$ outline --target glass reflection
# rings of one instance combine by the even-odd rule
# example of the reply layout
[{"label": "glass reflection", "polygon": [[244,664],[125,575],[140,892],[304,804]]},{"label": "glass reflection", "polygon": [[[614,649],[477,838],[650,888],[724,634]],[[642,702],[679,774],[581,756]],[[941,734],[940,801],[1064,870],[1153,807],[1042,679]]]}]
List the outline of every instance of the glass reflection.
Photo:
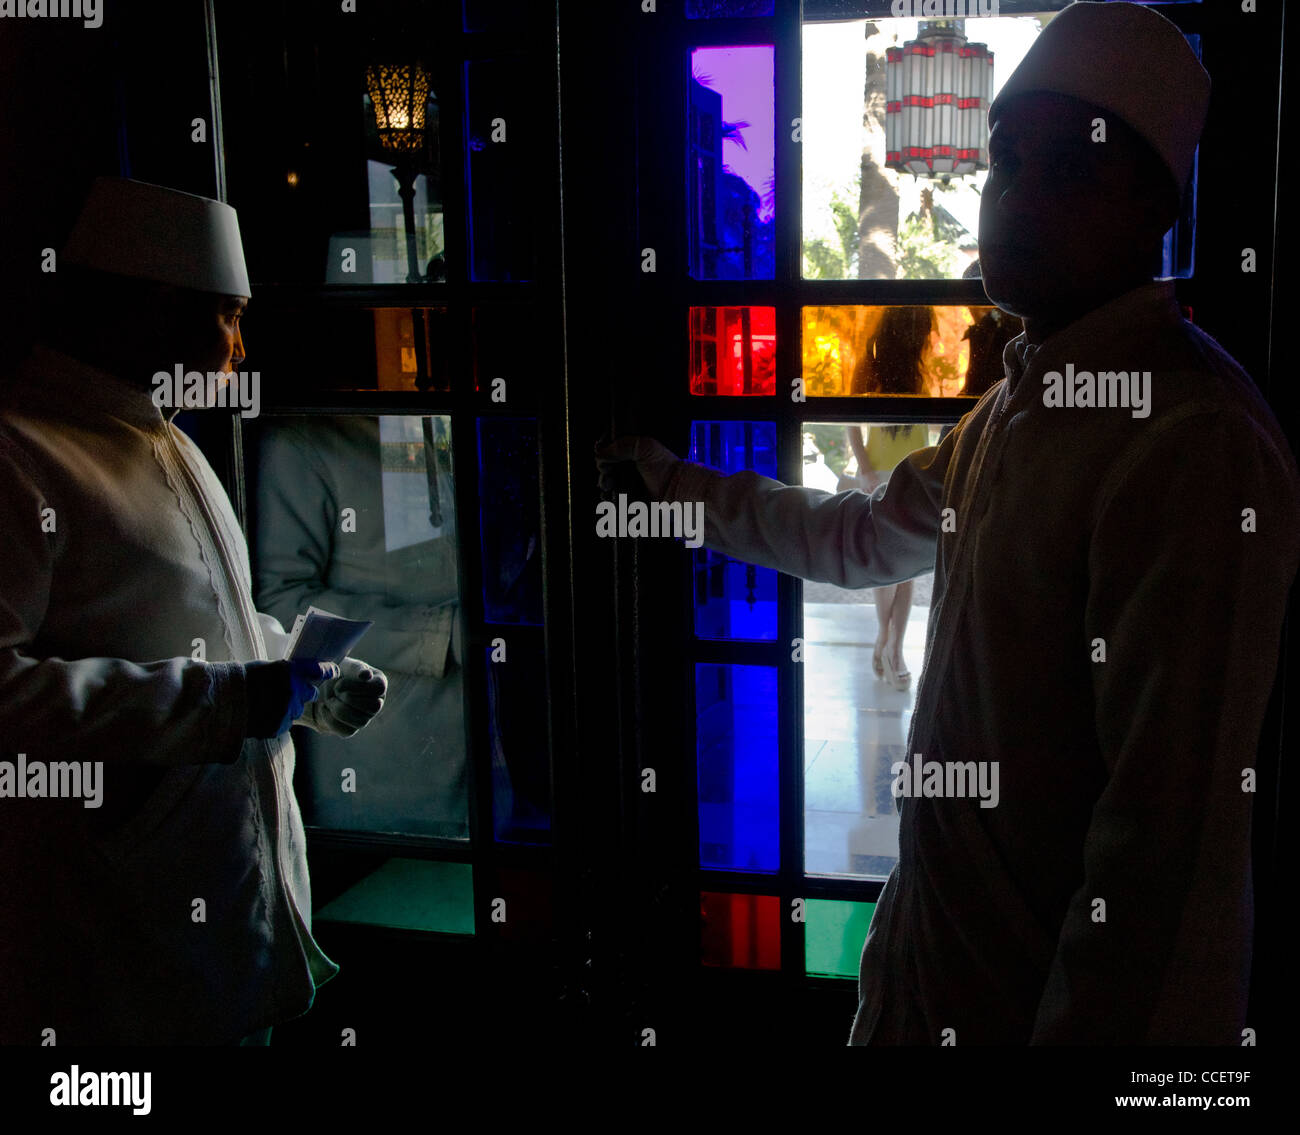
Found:
[{"label": "glass reflection", "polygon": [[942,397],[980,396],[1004,376],[1002,356],[1006,344],[1022,332],[1022,321],[990,305],[901,305],[881,306],[836,305],[803,308],[801,350],[805,392],[808,397],[874,395]]},{"label": "glass reflection", "polygon": [[295,727],[300,801],[305,822],[324,828],[467,839],[466,733],[463,712],[463,635],[460,616],[456,519],[449,418],[409,416],[304,416],[262,419],[247,433],[251,468],[250,523],[257,607],[287,628],[311,604],[343,617],[374,621],[354,655],[383,669],[390,685],[383,710],[366,728],[346,739]]}]

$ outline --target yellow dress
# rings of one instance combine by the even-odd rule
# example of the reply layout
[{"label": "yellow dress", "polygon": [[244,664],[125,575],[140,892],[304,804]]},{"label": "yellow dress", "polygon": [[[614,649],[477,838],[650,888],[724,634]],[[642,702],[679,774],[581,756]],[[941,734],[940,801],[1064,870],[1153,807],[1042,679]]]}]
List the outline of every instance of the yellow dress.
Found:
[{"label": "yellow dress", "polygon": [[879,475],[886,477],[908,454],[929,445],[929,427],[923,423],[903,424],[895,436],[891,437],[887,427],[877,425],[869,427],[866,448],[866,456],[870,469]]}]

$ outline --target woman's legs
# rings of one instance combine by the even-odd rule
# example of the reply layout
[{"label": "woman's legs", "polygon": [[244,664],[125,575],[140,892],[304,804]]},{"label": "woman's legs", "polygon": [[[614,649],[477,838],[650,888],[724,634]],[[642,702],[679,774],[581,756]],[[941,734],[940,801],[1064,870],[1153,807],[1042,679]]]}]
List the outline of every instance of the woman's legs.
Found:
[{"label": "woman's legs", "polygon": [[891,646],[891,659],[897,674],[900,678],[911,675],[905,665],[902,655],[902,647],[913,597],[913,581],[907,580],[895,586],[890,616]]},{"label": "woman's legs", "polygon": [[882,654],[888,648],[890,633],[891,612],[894,604],[896,588],[900,585],[887,585],[874,589],[874,597],[878,618],[878,634],[873,653],[873,670],[878,677],[884,677]]},{"label": "woman's legs", "polygon": [[902,647],[913,595],[913,583],[909,580],[875,589],[875,599],[878,613],[879,633],[873,653],[873,668],[878,676],[885,677],[897,690],[905,690],[910,683],[911,676],[903,661]]}]

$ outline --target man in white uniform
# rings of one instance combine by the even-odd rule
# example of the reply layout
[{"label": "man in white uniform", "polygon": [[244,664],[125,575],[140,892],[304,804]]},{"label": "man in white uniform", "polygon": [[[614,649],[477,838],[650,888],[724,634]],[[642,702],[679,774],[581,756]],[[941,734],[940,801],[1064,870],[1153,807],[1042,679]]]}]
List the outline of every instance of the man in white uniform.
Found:
[{"label": "man in white uniform", "polygon": [[[1285,604],[1300,561],[1300,478],[1286,438],[1248,375],[1214,340],[1182,318],[1171,281],[1151,280],[1162,235],[1173,223],[1208,108],[1210,80],[1174,24],[1135,4],[1075,2],[1049,23],[990,107],[992,163],[981,201],[980,256],[986,293],[1001,309],[1024,318],[1025,331],[1004,350],[1005,375],[938,445],[912,452],[876,491],[830,494],[742,472],[729,476],[678,459],[651,438],[623,438],[596,450],[605,488],[614,462],[633,460],[653,497],[704,503],[705,545],[738,559],[850,588],[883,586],[934,570],[934,598],[908,748],[915,782],[937,761],[944,778],[900,798],[900,858],[881,895],[862,955],[852,1044],[1241,1044],[1246,1021],[1253,934],[1250,774],[1276,669]],[[989,770],[996,761],[1000,796],[993,808],[948,772]]]},{"label": "man in white uniform", "polygon": [[[196,446],[171,422],[176,406],[155,404],[153,374],[176,369],[225,375],[244,360],[238,319],[250,293],[235,212],[215,201],[135,181],[99,178],[57,264],[61,303],[43,338],[5,386],[0,408],[0,747],[0,1042],[16,1044],[229,1044],[308,1011],[318,986],[339,971],[313,940],[304,833],[292,787],[294,756],[288,730],[295,720],[336,735],[354,733],[382,708],[385,676],[353,658],[338,665],[279,661],[284,628],[253,610],[246,543],[221,484]],[[81,785],[96,784],[99,800],[59,798],[48,791],[57,763],[80,762]]]}]

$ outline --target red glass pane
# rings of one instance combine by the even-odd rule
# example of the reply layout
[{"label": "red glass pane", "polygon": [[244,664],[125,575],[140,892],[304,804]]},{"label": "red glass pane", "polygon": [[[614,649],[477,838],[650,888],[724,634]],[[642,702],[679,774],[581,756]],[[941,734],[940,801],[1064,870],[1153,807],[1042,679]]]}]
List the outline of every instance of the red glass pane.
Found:
[{"label": "red glass pane", "polygon": [[[490,885],[493,901],[490,922],[492,930],[499,939],[523,944],[542,945],[549,941],[554,932],[553,893],[552,880],[547,873],[514,868],[500,868]],[[496,902],[499,897],[505,905]]]},{"label": "red glass pane", "polygon": [[690,311],[691,391],[692,395],[773,395],[775,391],[775,307],[692,307]]},{"label": "red glass pane", "polygon": [[777,896],[701,892],[701,961],[703,965],[757,969],[780,969],[780,905]]}]

